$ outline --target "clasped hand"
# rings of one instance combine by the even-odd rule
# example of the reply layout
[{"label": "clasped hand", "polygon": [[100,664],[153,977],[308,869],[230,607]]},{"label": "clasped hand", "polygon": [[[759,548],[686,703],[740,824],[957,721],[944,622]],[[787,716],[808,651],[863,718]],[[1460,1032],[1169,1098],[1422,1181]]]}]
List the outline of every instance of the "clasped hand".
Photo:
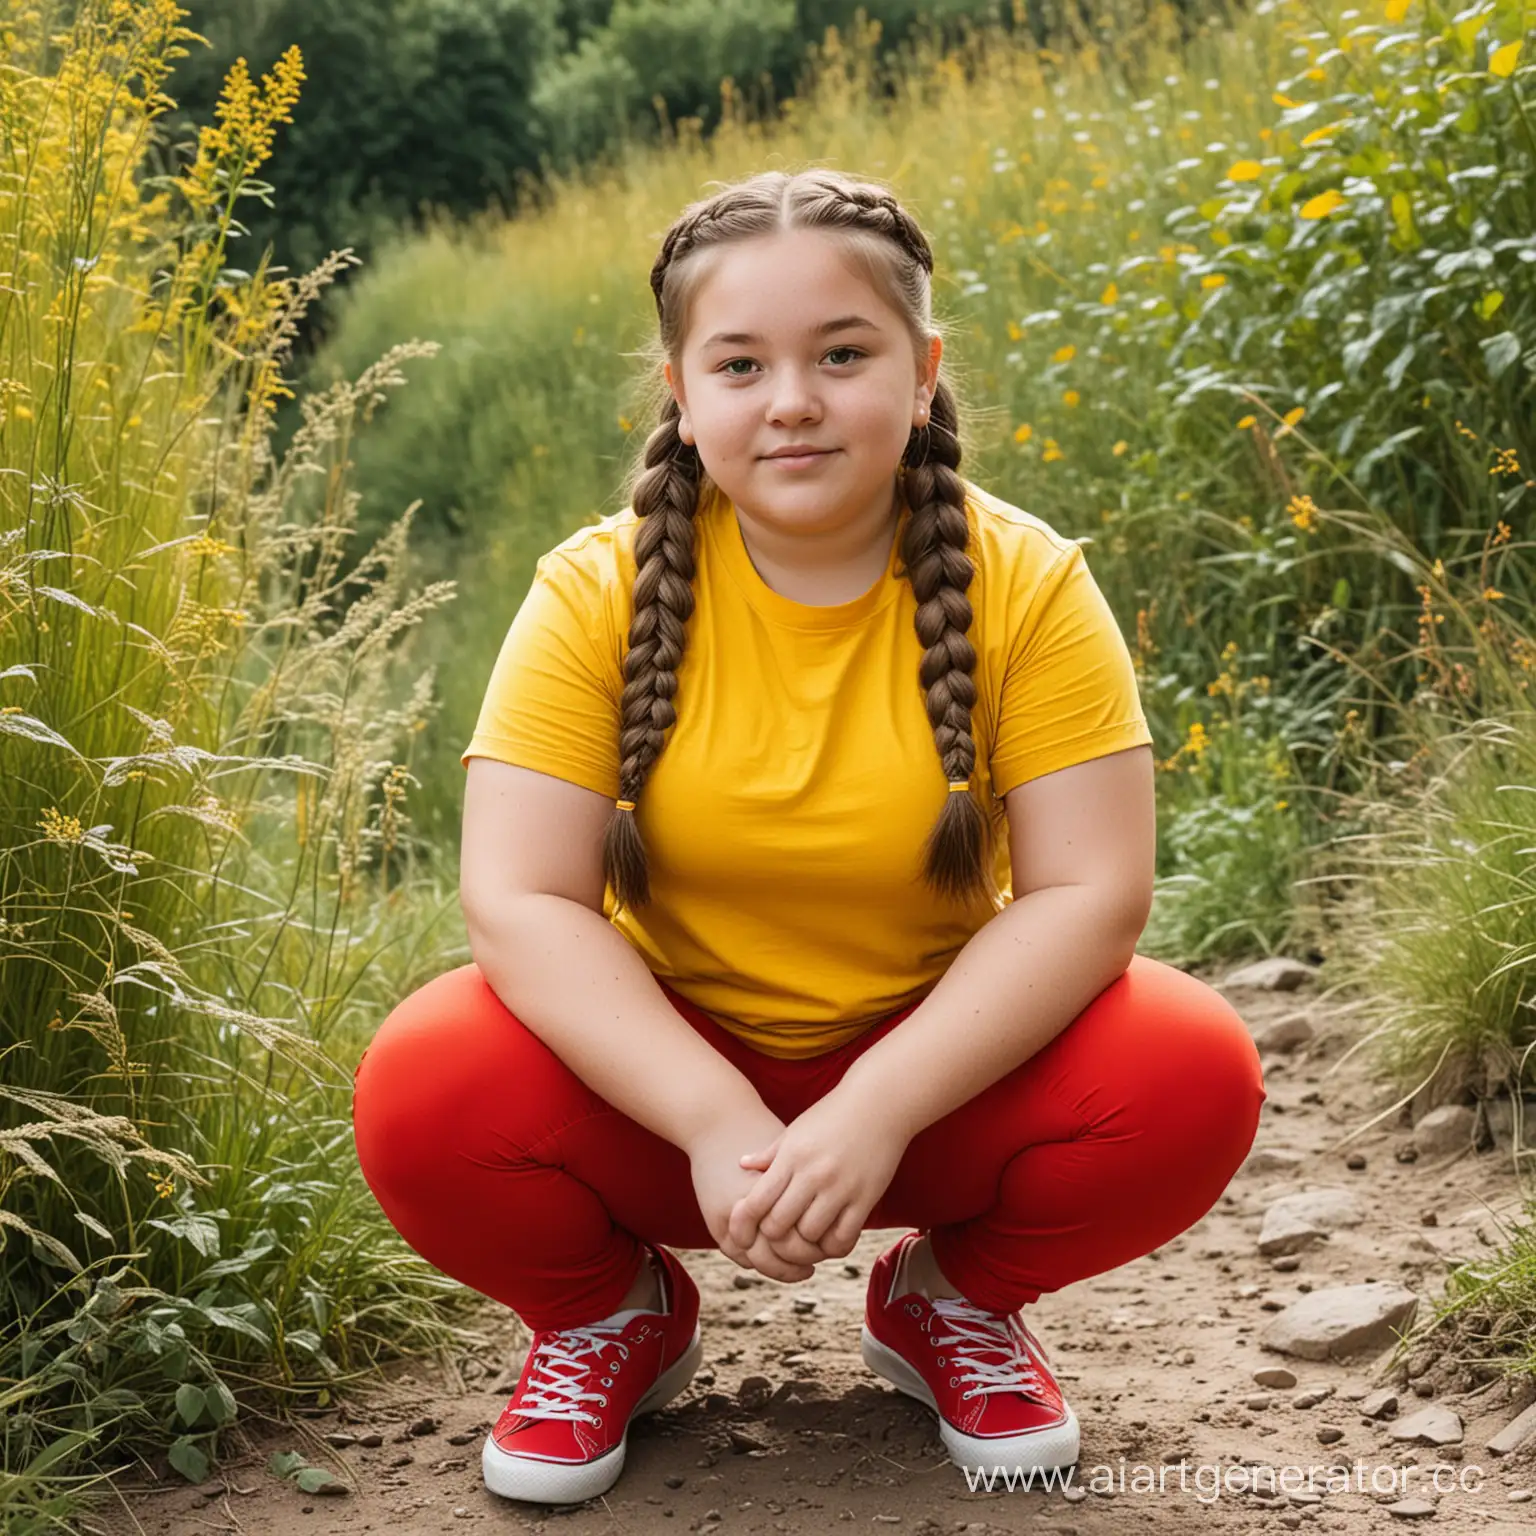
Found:
[{"label": "clasped hand", "polygon": [[851,1253],[871,1209],[888,1188],[911,1135],[852,1094],[838,1088],[819,1100],[787,1126],[763,1106],[760,1115],[730,1116],[691,1149],[695,1189],[708,1226],[720,1250],[739,1265],[783,1281],[808,1279],[818,1261]]}]

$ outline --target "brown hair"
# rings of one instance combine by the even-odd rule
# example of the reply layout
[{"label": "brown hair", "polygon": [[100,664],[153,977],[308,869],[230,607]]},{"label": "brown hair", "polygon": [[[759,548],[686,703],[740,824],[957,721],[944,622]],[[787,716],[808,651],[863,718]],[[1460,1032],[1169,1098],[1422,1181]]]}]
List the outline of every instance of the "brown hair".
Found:
[{"label": "brown hair", "polygon": [[[796,228],[834,232],[870,283],[906,318],[919,356],[936,332],[931,319],[932,250],[918,225],[886,188],[825,169],[760,173],[688,206],[667,231],[650,276],[659,319],[659,357],[680,357],[692,294],[708,267],[687,258],[724,244]],[[678,405],[669,390],[631,478],[630,501],[639,520],[634,545],[636,572],[620,722],[620,799],[635,803],[677,717],[673,704],[694,598],[694,518],[706,478],[696,447],[681,441]],[[899,553],[917,600],[915,628],[924,649],[918,673],[943,773],[948,781],[971,780],[977,752],[971,731],[976,653],[967,635],[973,614],[966,592],[972,578],[955,394],[941,376],[936,386],[928,424],[912,431],[901,461],[910,513]],[[976,798],[974,783],[968,793],[950,793],[925,845],[923,877],[938,891],[962,901],[981,891],[994,897],[992,822]],[[604,868],[619,905],[634,907],[649,899],[645,850],[634,812],[616,807],[603,843]]]}]

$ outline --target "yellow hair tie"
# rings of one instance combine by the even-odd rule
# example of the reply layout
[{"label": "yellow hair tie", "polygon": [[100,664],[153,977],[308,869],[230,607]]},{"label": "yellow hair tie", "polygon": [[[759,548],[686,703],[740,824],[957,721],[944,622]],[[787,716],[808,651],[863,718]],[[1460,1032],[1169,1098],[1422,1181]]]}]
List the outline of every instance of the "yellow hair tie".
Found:
[{"label": "yellow hair tie", "polygon": [[949,781],[949,792],[952,793],[968,791],[969,787],[969,780],[963,781]]},{"label": "yellow hair tie", "polygon": [[627,810],[632,811],[636,808],[635,802],[627,800],[616,800],[616,808],[620,810]]}]

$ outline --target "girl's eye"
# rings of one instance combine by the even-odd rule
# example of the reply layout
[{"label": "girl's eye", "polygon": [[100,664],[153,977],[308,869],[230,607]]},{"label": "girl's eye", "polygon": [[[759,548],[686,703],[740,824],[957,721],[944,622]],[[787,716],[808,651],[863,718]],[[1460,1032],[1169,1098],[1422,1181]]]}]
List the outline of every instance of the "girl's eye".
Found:
[{"label": "girl's eye", "polygon": [[[834,363],[834,366],[843,366],[864,356],[861,350],[851,346],[839,346],[830,350],[825,356],[830,359],[836,354],[847,354],[847,362],[840,364]],[[732,377],[746,377],[745,373],[734,371],[736,363],[751,364],[753,360],[748,358],[733,358],[721,365],[721,371]]]}]

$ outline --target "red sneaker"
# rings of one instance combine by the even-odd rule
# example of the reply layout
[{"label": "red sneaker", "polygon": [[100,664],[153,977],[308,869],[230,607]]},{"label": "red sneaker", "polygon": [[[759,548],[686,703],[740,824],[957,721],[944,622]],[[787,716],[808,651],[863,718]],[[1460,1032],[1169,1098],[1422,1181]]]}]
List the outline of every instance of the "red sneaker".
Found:
[{"label": "red sneaker", "polygon": [[624,1310],[589,1326],[535,1332],[516,1390],[486,1440],[481,1461],[486,1488],[503,1497],[552,1504],[579,1503],[610,1489],[624,1468],[629,1423],[635,1416],[664,1406],[687,1388],[700,1363],[699,1292],[687,1271],[667,1249],[654,1248],[662,1291],[660,1311]]},{"label": "red sneaker", "polygon": [[1079,1457],[1079,1425],[1051,1373],[1044,1350],[1017,1313],[1007,1316],[986,1312],[965,1299],[929,1299],[905,1286],[905,1257],[920,1233],[909,1232],[874,1264],[870,1275],[862,1340],[863,1361],[877,1374],[937,1412],[942,1440],[955,1464],[1047,1468],[1072,1466]]}]

